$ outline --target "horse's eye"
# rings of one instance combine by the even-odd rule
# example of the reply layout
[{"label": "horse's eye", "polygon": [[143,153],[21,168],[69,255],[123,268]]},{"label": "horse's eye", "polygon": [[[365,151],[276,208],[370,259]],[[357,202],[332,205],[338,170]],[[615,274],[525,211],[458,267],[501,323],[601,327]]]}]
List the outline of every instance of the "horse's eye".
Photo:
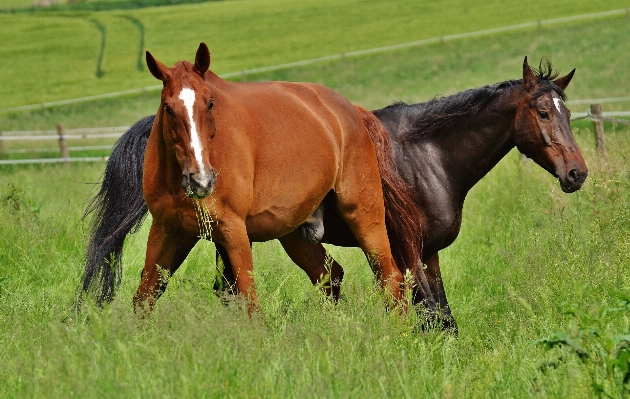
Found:
[{"label": "horse's eye", "polygon": [[538,112],[540,118],[543,119],[549,119],[549,114],[547,112],[541,111],[542,112]]},{"label": "horse's eye", "polygon": [[211,100],[208,104],[208,111],[211,111],[213,109],[214,105],[214,100]]},{"label": "horse's eye", "polygon": [[166,112],[169,116],[173,117],[175,114],[173,110],[170,106],[166,105],[165,104],[165,108],[164,106]]}]

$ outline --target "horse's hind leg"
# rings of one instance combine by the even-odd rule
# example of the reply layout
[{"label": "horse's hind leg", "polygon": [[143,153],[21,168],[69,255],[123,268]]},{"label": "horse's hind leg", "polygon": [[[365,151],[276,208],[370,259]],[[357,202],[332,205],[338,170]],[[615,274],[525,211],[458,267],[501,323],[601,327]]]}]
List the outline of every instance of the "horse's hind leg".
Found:
[{"label": "horse's hind leg", "polygon": [[315,244],[304,241],[295,231],[280,238],[279,240],[292,261],[305,271],[313,284],[321,284],[323,278],[325,282],[322,285],[321,289],[337,303],[340,295],[340,290],[344,272],[342,268],[332,257],[328,256],[324,247],[320,244]]},{"label": "horse's hind leg", "polygon": [[166,231],[162,225],[155,223],[151,226],[147,243],[147,247],[145,263],[140,284],[134,298],[134,307],[136,311],[140,310],[143,306],[147,306],[151,310],[160,294],[160,287],[165,285],[170,275],[170,268],[163,267],[162,265],[171,265],[178,247],[188,237],[177,232],[172,232]]},{"label": "horse's hind leg", "polygon": [[[343,190],[345,197],[359,201],[350,201],[338,196],[337,201],[337,208],[340,215],[348,225],[366,256],[374,273],[379,280],[383,288],[388,288],[396,304],[402,303],[403,299],[403,276],[393,260],[385,223],[385,212],[381,184],[379,180],[371,182],[364,181]],[[368,169],[356,168],[360,171]],[[356,187],[355,193],[350,192]]]}]

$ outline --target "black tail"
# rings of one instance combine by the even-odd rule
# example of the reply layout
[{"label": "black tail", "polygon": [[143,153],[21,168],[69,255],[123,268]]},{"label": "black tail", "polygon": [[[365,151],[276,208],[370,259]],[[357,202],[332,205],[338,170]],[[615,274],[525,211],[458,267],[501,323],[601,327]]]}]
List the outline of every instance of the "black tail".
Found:
[{"label": "black tail", "polygon": [[98,306],[113,299],[116,287],[120,285],[122,270],[122,250],[127,234],[138,231],[148,212],[142,189],[144,156],[148,138],[156,116],[148,116],[137,122],[118,140],[106,165],[100,190],[89,203],[83,218],[93,213],[91,224],[91,237],[88,245],[86,263],[79,302],[85,293],[94,292]]}]

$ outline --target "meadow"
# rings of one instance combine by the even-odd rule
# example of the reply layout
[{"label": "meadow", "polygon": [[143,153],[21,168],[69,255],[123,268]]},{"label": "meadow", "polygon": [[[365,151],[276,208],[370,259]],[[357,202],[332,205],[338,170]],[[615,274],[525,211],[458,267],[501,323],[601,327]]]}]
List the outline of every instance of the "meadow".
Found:
[{"label": "meadow", "polygon": [[238,0],[132,10],[88,11],[41,11],[26,13],[0,13],[0,39],[4,43],[0,51],[0,108],[85,96],[155,85],[155,81],[139,63],[144,49],[152,51],[157,58],[169,65],[188,56],[203,40],[209,45],[213,58],[212,69],[218,73],[224,73],[428,38],[551,18],[624,8],[630,5],[627,0],[573,1],[569,0],[521,2],[448,0],[421,3],[411,0],[398,0],[394,2],[345,0]]},{"label": "meadow", "polygon": [[[597,362],[584,362],[567,347],[549,350],[532,342],[561,330],[576,335],[581,327],[597,328],[603,340],[630,331],[630,313],[616,312],[599,318],[601,308],[619,306],[616,290],[630,294],[630,179],[630,129],[606,124],[608,158],[596,154],[590,122],[580,121],[571,125],[590,170],[584,188],[573,194],[563,194],[554,178],[531,161],[523,163],[515,150],[473,189],[467,198],[461,235],[451,247],[441,253],[445,286],[460,329],[459,338],[434,330],[420,331],[415,313],[404,317],[389,311],[360,250],[327,247],[346,270],[342,301],[332,306],[285,255],[277,242],[254,243],[255,277],[263,313],[250,320],[237,302],[214,296],[214,244],[200,243],[170,282],[152,317],[143,321],[133,314],[131,301],[143,263],[149,221],[126,241],[123,282],[114,302],[103,310],[88,307],[79,315],[74,307],[90,225],[80,219],[102,173],[104,164],[0,166],[0,398],[43,397],[437,397],[587,398],[596,396],[594,381],[608,389],[605,369]],[[546,55],[565,73],[577,67],[577,74],[567,91],[570,99],[628,96],[630,20],[623,17],[453,42],[258,75],[252,78],[315,81],[331,86],[355,102],[376,109],[397,100],[415,102],[477,86],[520,77],[523,55],[534,61]],[[60,120],[70,127],[125,125],[155,111],[159,100],[154,93],[0,116],[2,130],[50,128]],[[241,56],[229,67],[213,52],[213,67],[237,68],[294,60],[293,50],[280,54],[278,59]],[[191,37],[175,44],[163,44],[165,62],[192,57],[200,39]],[[466,23],[487,29],[519,8],[515,7],[486,20],[469,19]],[[441,29],[430,23],[418,28],[407,10],[407,26],[398,19],[398,31]],[[196,7],[235,7],[246,1],[173,7],[193,14]],[[578,319],[565,311],[570,306],[593,317]],[[569,3],[557,2],[557,16],[568,14]],[[322,54],[345,51],[346,47],[328,47],[324,40]],[[298,55],[300,59],[316,55],[316,45]],[[580,2],[570,10],[592,7],[599,2]],[[606,105],[605,110],[627,110],[627,104]],[[382,45],[396,36],[370,38]],[[443,28],[469,30],[470,26],[456,25]],[[160,14],[159,8],[133,11]],[[369,41],[346,34],[343,40]],[[154,84],[129,79],[128,85]],[[528,13],[543,12],[532,7]]]}]

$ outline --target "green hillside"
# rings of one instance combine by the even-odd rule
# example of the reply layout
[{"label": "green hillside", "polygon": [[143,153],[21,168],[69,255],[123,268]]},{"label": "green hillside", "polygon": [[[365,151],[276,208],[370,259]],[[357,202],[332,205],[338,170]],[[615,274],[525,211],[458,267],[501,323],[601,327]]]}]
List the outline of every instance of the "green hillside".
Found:
[{"label": "green hillside", "polygon": [[142,9],[95,12],[41,12],[10,14],[0,14],[0,39],[4,43],[0,50],[0,108],[92,95],[152,85],[156,82],[147,72],[138,70],[138,59],[143,49],[148,49],[161,61],[171,64],[178,60],[191,58],[200,40],[209,43],[213,59],[212,68],[219,73],[223,73],[427,38],[551,18],[630,7],[628,0],[590,1],[521,2],[448,0],[422,3],[410,0],[384,1],[330,0],[238,0]]},{"label": "green hillside", "polygon": [[[617,17],[545,28],[541,31],[524,31],[460,40],[362,57],[324,63],[248,76],[247,80],[278,80],[318,82],[337,90],[352,101],[373,109],[383,107],[394,101],[420,102],[438,95],[447,95],[470,88],[507,80],[520,78],[523,57],[527,55],[533,66],[543,57],[548,57],[563,74],[574,68],[578,71],[567,92],[570,99],[622,97],[630,95],[627,83],[630,79],[630,54],[626,49],[630,36],[630,20],[624,16]],[[0,130],[52,129],[58,121],[71,128],[129,125],[140,118],[156,111],[159,100],[159,91],[149,93],[8,114],[0,114]],[[604,111],[625,111],[630,109],[630,101],[604,105]],[[589,105],[569,105],[574,112],[584,112]],[[11,146],[24,146],[16,142]]]}]

